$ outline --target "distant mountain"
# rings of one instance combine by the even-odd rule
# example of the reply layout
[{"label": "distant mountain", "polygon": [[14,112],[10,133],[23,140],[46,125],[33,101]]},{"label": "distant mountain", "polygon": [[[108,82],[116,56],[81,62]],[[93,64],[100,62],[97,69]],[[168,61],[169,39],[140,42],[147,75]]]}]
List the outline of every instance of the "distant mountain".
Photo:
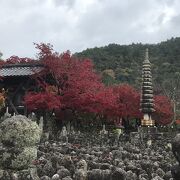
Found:
[{"label": "distant mountain", "polygon": [[[104,82],[108,85],[114,83],[128,83],[136,87],[136,88],[140,88],[141,76],[142,63],[144,59],[145,49],[148,48],[149,50],[149,57],[152,64],[152,70],[154,82],[154,88],[157,93],[160,91],[172,97],[175,90],[179,92],[180,86],[180,37],[176,38],[172,38],[169,40],[156,44],[140,44],[142,43],[127,45],[109,44],[108,46],[91,48],[92,49],[87,49],[81,52],[75,54],[79,57],[86,57],[92,59],[95,65],[96,69],[104,74]],[[110,76],[107,72],[114,70],[115,78]]]}]

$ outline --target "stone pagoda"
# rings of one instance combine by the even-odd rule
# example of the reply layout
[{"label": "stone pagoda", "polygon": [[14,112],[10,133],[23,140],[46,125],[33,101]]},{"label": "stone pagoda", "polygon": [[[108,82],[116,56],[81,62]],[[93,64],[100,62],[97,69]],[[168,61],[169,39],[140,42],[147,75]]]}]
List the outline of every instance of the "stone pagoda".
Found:
[{"label": "stone pagoda", "polygon": [[141,101],[141,111],[143,114],[143,119],[141,121],[141,126],[153,126],[155,125],[155,121],[151,118],[152,113],[155,111],[154,108],[153,90],[152,82],[151,65],[150,61],[149,60],[148,49],[146,49],[145,56],[145,60],[143,61],[142,72],[142,84]]},{"label": "stone pagoda", "polygon": [[141,142],[147,143],[148,146],[152,146],[151,145],[154,140],[162,140],[163,134],[163,133],[158,132],[156,125],[155,127],[155,122],[152,118],[152,113],[155,111],[154,106],[153,92],[152,79],[151,68],[151,64],[149,60],[148,49],[146,49],[145,56],[142,67],[142,82],[141,101],[141,105],[140,103],[141,109],[142,114],[143,112],[143,117],[141,120],[141,126],[138,127],[138,132],[131,132],[130,134],[131,142],[134,143],[143,143]]}]

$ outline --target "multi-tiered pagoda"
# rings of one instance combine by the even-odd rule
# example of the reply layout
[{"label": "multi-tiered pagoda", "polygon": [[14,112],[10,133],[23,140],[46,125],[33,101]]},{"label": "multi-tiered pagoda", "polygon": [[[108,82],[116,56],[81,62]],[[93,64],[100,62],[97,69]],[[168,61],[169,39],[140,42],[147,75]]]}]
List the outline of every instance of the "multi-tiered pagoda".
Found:
[{"label": "multi-tiered pagoda", "polygon": [[152,79],[151,68],[151,64],[149,60],[148,49],[146,49],[145,55],[145,59],[143,63],[142,70],[142,85],[141,102],[141,111],[144,115],[142,120],[141,123],[142,126],[154,126],[155,124],[154,120],[152,120],[151,116],[154,111],[154,107],[153,92]]}]

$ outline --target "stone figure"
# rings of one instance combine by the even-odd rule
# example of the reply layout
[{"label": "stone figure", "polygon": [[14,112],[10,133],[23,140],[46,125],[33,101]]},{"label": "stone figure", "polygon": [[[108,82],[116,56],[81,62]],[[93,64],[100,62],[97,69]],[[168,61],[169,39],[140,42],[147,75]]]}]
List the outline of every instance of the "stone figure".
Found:
[{"label": "stone figure", "polygon": [[65,126],[63,126],[62,129],[60,136],[61,136],[61,140],[64,142],[68,142],[68,134],[67,130]]},{"label": "stone figure", "polygon": [[77,180],[87,180],[87,165],[86,161],[82,159],[83,160],[80,160],[77,164],[77,168],[74,175],[74,179]]},{"label": "stone figure", "polygon": [[101,131],[100,132],[100,136],[101,140],[100,141],[101,146],[106,144],[108,135],[108,131],[106,129],[104,124],[103,127]]},{"label": "stone figure", "polygon": [[10,108],[6,107],[6,111],[4,115],[4,119],[11,117],[11,114],[9,113],[9,109]]},{"label": "stone figure", "polygon": [[39,127],[42,132],[43,132],[44,121],[43,116],[41,116],[39,122]]},{"label": "stone figure", "polygon": [[30,119],[33,121],[37,122],[38,119],[37,118],[35,113],[33,112],[29,114],[28,117]]},{"label": "stone figure", "polygon": [[174,180],[179,180],[180,177],[180,133],[176,135],[172,143],[172,151],[175,157],[179,164],[179,165],[177,165],[173,166],[171,171],[172,173],[172,177],[173,175]]},{"label": "stone figure", "polygon": [[101,131],[100,132],[101,135],[105,135],[108,134],[108,131],[106,131],[105,126],[104,124],[103,127]]},{"label": "stone figure", "polygon": [[172,143],[172,151],[175,157],[179,163],[180,165],[180,133],[178,134],[177,134]]},{"label": "stone figure", "polygon": [[12,116],[11,115],[9,112],[9,108],[7,107],[6,106],[6,111],[2,117],[1,116],[0,122],[2,122],[6,119]]},{"label": "stone figure", "polygon": [[[0,124],[0,143],[2,143],[2,148],[0,152],[0,162],[1,162],[0,166],[5,172],[9,172],[9,170],[16,171],[18,172],[23,171],[29,168],[34,160],[37,159],[37,149],[36,145],[40,140],[40,130],[37,124],[29,119],[25,116],[20,115],[16,115],[6,119]],[[28,174],[28,169],[26,173]]]},{"label": "stone figure", "polygon": [[65,126],[62,127],[61,135],[63,136],[67,136],[68,134],[68,133]]},{"label": "stone figure", "polygon": [[72,125],[70,129],[72,130],[70,130],[70,134],[74,135],[75,133],[74,127]]}]

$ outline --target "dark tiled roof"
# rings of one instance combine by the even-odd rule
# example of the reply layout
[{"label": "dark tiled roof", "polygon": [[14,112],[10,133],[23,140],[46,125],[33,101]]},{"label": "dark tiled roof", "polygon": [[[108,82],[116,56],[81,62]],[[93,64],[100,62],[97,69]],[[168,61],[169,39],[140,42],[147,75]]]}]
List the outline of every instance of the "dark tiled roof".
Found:
[{"label": "dark tiled roof", "polygon": [[0,68],[0,76],[2,77],[17,76],[27,76],[32,75],[39,72],[43,69],[43,66],[40,64],[8,64],[10,65],[5,65]]}]

